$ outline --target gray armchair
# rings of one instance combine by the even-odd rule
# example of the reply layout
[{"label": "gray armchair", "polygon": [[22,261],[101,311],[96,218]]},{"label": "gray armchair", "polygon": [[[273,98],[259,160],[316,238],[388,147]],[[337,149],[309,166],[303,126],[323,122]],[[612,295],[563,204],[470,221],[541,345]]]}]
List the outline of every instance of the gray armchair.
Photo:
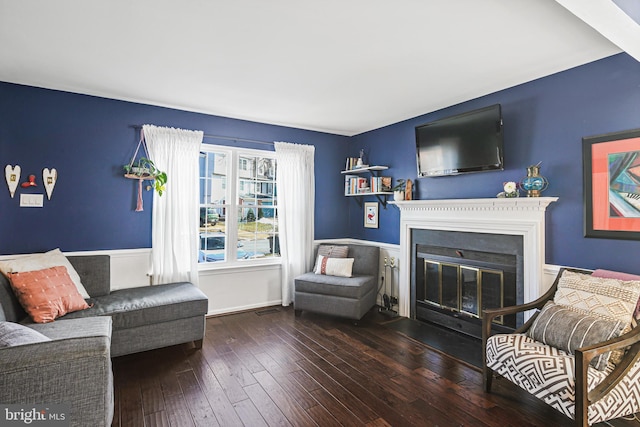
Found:
[{"label": "gray armchair", "polygon": [[41,404],[68,404],[71,414],[65,414],[71,426],[111,426],[114,411],[113,378],[110,358],[111,318],[107,316],[79,319],[59,320],[49,323],[28,326],[52,340],[48,341],[0,348],[0,401],[4,404],[36,405]]},{"label": "gray armchair", "polygon": [[[295,278],[294,305],[296,315],[300,315],[302,310],[359,320],[375,305],[377,292],[379,263],[379,248],[375,246],[349,244],[347,258],[354,258],[352,277],[341,277],[317,274],[309,272]],[[315,259],[317,258],[317,249]]]}]

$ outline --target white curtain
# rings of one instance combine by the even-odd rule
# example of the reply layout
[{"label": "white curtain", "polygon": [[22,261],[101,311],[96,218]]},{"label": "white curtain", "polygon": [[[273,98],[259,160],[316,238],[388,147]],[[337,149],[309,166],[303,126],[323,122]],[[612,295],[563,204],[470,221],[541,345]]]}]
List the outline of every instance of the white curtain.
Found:
[{"label": "white curtain", "polygon": [[278,220],[280,239],[280,246],[282,261],[282,306],[288,306],[293,300],[294,278],[310,270],[313,259],[315,183],[314,185],[314,146],[281,142],[276,142],[275,146],[277,166]]},{"label": "white curtain", "polygon": [[161,197],[154,191],[152,219],[152,283],[157,284],[186,281],[198,284],[198,237],[197,233],[199,213],[199,154],[204,132],[143,125],[143,133],[151,159],[158,169],[167,173],[166,190]]}]

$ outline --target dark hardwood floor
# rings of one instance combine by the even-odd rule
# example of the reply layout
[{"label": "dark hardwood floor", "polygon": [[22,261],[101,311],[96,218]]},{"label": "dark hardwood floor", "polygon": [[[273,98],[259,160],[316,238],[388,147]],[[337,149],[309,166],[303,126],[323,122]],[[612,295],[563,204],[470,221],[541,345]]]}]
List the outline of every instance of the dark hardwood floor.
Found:
[{"label": "dark hardwood floor", "polygon": [[[116,405],[113,426],[315,426],[526,426],[571,426],[570,420],[505,380],[494,380],[494,391],[490,394],[483,393],[481,374],[477,369],[436,351],[398,332],[384,326],[385,318],[373,310],[357,325],[345,320],[305,313],[296,318],[291,308],[276,307],[207,319],[206,337],[202,350],[195,350],[190,343],[113,359]],[[637,421],[614,420],[610,426],[639,426]]]}]

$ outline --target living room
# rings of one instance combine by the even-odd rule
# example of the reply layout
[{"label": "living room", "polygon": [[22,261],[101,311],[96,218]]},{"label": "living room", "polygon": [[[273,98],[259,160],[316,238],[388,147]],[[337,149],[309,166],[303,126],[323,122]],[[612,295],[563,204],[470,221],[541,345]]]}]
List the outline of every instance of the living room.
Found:
[{"label": "living room", "polygon": [[[613,238],[587,238],[584,233],[583,138],[640,128],[640,65],[638,57],[581,22],[599,45],[592,59],[562,58],[555,71],[527,80],[507,81],[497,90],[479,86],[470,97],[442,101],[439,107],[417,111],[360,131],[334,131],[314,125],[305,126],[277,119],[254,120],[237,112],[214,114],[196,106],[173,104],[169,100],[129,98],[125,82],[121,87],[99,87],[85,91],[62,79],[53,84],[41,79],[28,62],[12,64],[19,72],[9,73],[9,64],[0,73],[0,156],[7,165],[21,165],[21,183],[32,173],[40,186],[42,168],[56,168],[58,175],[54,193],[38,208],[21,208],[19,193],[44,193],[43,187],[18,190],[15,198],[5,191],[0,206],[1,253],[3,260],[17,254],[39,253],[59,248],[67,255],[108,254],[111,258],[111,289],[149,286],[153,191],[142,191],[144,210],[136,213],[137,182],[123,178],[122,166],[128,162],[140,138],[140,126],[146,124],[204,131],[204,144],[272,151],[272,147],[261,142],[283,141],[315,146],[315,243],[363,243],[381,247],[381,258],[402,259],[400,217],[398,206],[379,204],[377,228],[363,227],[363,207],[344,194],[344,159],[365,154],[367,164],[389,166],[384,175],[414,181],[413,199],[420,200],[495,198],[507,181],[519,182],[526,174],[527,166],[541,162],[541,172],[550,183],[542,196],[559,197],[548,209],[546,216],[544,280],[549,285],[561,266],[615,270],[639,275],[637,240]],[[504,170],[435,178],[416,178],[415,127],[428,122],[500,103],[504,125]],[[214,328],[219,315],[280,306],[282,301],[280,260],[255,259],[222,267],[200,266],[199,286],[209,299],[207,324]],[[473,63],[450,60],[472,70],[466,77],[482,86],[483,76],[473,74]],[[397,286],[401,276],[397,270],[392,280]],[[494,47],[494,57],[502,56],[499,45]],[[536,63],[523,63],[518,66],[536,68]],[[314,317],[321,325],[327,319]],[[582,48],[567,46],[568,52]]]}]

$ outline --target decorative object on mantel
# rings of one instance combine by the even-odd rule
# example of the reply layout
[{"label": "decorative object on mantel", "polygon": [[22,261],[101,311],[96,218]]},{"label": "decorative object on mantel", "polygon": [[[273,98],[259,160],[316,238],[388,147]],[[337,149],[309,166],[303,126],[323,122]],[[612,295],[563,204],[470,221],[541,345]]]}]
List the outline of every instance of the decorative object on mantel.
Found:
[{"label": "decorative object on mantel", "polygon": [[503,185],[503,191],[499,193],[498,193],[496,197],[500,198],[504,198],[519,197],[520,195],[519,190],[520,184],[513,181],[508,181],[510,182],[504,182]]},{"label": "decorative object on mantel", "polygon": [[408,179],[406,182],[406,184],[404,200],[412,200],[413,185],[412,180]]},{"label": "decorative object on mantel", "polygon": [[[138,180],[138,192],[137,203],[135,211],[138,212],[143,211],[142,184],[144,180],[148,180],[153,181],[153,186],[147,186],[147,190],[154,188],[161,197],[166,188],[167,178],[167,174],[157,168],[155,164],[150,158],[144,137],[141,130],[141,137],[129,164],[123,166],[125,173],[125,178]],[[140,157],[136,161],[141,145],[143,149],[146,157]]]},{"label": "decorative object on mantel", "polygon": [[539,197],[544,190],[548,187],[548,182],[546,178],[540,174],[540,168],[541,162],[537,163],[539,164],[528,166],[527,169],[527,176],[521,180],[521,188],[527,192],[527,197]]},{"label": "decorative object on mantel", "polygon": [[28,178],[28,180],[22,183],[21,186],[22,187],[24,188],[35,187],[37,186],[36,181],[36,176],[34,175],[29,175]]},{"label": "decorative object on mantel", "polygon": [[405,189],[406,183],[405,179],[399,179],[395,181],[397,183],[391,190],[393,191],[394,195],[394,200],[399,201],[405,200]]},{"label": "decorative object on mantel", "polygon": [[21,171],[21,167],[18,165],[13,166],[7,165],[5,169],[5,176],[11,198],[13,198],[19,182]]},{"label": "decorative object on mantel", "polygon": [[45,188],[48,199],[49,201],[50,199],[57,181],[57,170],[54,168],[50,169],[48,168],[44,168],[42,173],[43,179],[43,184]]}]

